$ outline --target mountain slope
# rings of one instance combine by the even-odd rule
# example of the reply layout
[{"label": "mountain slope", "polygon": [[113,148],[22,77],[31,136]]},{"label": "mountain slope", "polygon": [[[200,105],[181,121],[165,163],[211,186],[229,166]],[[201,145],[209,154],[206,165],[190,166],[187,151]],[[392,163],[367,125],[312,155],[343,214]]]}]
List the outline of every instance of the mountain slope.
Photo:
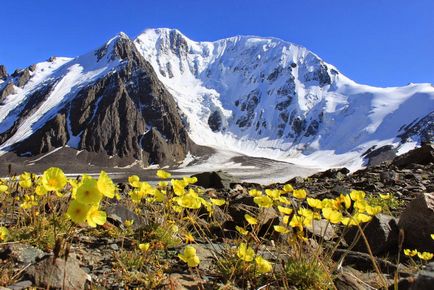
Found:
[{"label": "mountain slope", "polygon": [[128,164],[137,160],[144,165],[155,164],[170,164],[184,159],[191,143],[183,126],[176,104],[171,96],[157,78],[148,62],[139,54],[131,40],[124,34],[120,34],[97,50],[73,59],[61,58],[38,64],[33,69],[26,83],[21,84],[12,76],[5,81],[14,85],[13,93],[5,97],[0,108],[0,139],[1,143],[0,148],[3,152],[12,151],[22,156],[31,156],[49,152],[56,148],[64,146],[100,154],[99,158],[114,159],[115,164]]},{"label": "mountain slope", "polygon": [[[138,49],[153,66],[158,76],[172,94],[188,120],[190,137],[198,144],[231,150],[257,157],[265,157],[294,162],[299,164],[325,167],[345,165],[355,169],[363,165],[363,153],[370,149],[392,144],[399,153],[409,150],[424,138],[432,141],[433,132],[434,88],[431,84],[412,84],[405,87],[379,88],[357,84],[346,77],[334,67],[303,47],[277,39],[241,36],[210,42],[194,42],[175,29],[148,29],[136,38],[135,43]],[[407,134],[404,128],[424,118],[429,119],[423,127],[426,134]],[[406,135],[405,141],[398,136]]]},{"label": "mountain slope", "polygon": [[53,58],[8,75],[4,67],[0,66],[0,155],[13,152],[21,156],[31,156],[45,154],[68,147],[76,149],[88,163],[89,158],[107,165],[127,165],[135,162],[145,166],[152,164],[173,164],[183,160],[196,144],[249,156],[292,162],[303,167],[322,168],[346,166],[353,170],[367,164],[366,156],[371,156],[387,148],[400,155],[425,141],[434,141],[434,87],[430,84],[411,84],[405,87],[379,88],[358,84],[346,77],[336,68],[305,48],[279,39],[250,36],[238,36],[211,42],[194,42],[175,29],[147,29],[133,41],[122,32],[97,50],[75,58]]}]

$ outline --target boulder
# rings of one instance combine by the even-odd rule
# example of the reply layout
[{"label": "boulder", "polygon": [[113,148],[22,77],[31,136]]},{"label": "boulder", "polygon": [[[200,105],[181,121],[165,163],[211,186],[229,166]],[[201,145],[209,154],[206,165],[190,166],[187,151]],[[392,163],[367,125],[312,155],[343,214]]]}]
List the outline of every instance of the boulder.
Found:
[{"label": "boulder", "polygon": [[71,255],[66,261],[63,259],[59,258],[49,257],[30,267],[26,270],[26,274],[32,277],[37,287],[65,289],[84,289],[86,283],[89,279],[88,274],[80,268],[78,260]]},{"label": "boulder", "polygon": [[430,262],[432,263],[427,264],[417,275],[415,283],[414,283],[410,289],[411,290],[420,290],[433,289],[434,287],[434,262]]},{"label": "boulder", "polygon": [[434,232],[434,192],[430,193],[425,193],[420,195],[409,203],[406,208],[400,215],[398,227],[404,230],[404,243],[406,248],[413,248],[422,251],[433,251],[434,245],[434,241],[432,240],[430,235]]},{"label": "boulder", "polygon": [[33,246],[19,243],[14,244],[10,244],[0,253],[0,257],[4,257],[11,258],[16,262],[21,263],[26,265],[34,263],[38,260],[42,258],[48,254],[39,249]]},{"label": "boulder", "polygon": [[194,184],[206,188],[224,189],[228,190],[231,189],[232,186],[241,182],[239,179],[225,172],[221,171],[214,171],[210,172],[206,172],[194,175],[192,177],[196,177],[198,181]]},{"label": "boulder", "polygon": [[[383,214],[379,214],[365,227],[364,232],[367,238],[371,249],[374,255],[378,255],[384,253],[393,248],[397,245],[399,230],[398,231],[397,221],[394,217],[387,215]],[[359,231],[358,227],[351,227],[345,236],[345,240],[349,245],[353,242],[357,235]],[[360,237],[358,241],[354,246],[353,250],[366,253],[368,252],[366,245],[362,237]]]}]

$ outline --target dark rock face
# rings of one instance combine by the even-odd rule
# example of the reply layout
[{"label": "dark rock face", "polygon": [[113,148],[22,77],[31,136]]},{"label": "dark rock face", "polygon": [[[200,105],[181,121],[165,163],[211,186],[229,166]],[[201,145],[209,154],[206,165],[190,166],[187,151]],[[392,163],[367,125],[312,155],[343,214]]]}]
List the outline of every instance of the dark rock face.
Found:
[{"label": "dark rock face", "polygon": [[405,167],[412,164],[420,164],[425,165],[430,163],[434,163],[434,145],[428,144],[427,144],[400,156],[394,159],[393,164],[399,167]]},{"label": "dark rock face", "polygon": [[406,246],[410,248],[415,248],[421,251],[432,251],[433,247],[433,241],[430,236],[434,231],[434,193],[425,193],[410,202],[407,207],[402,213],[399,220],[399,227],[404,230],[404,241]]},{"label": "dark rock face", "polygon": [[14,93],[14,86],[12,82],[9,82],[0,92],[0,104],[3,103],[4,99],[9,95]]},{"label": "dark rock face", "polygon": [[214,111],[209,117],[208,120],[208,124],[212,131],[215,132],[219,132],[222,127],[222,119],[220,114],[218,111]]},{"label": "dark rock face", "polygon": [[418,274],[415,282],[410,289],[411,290],[419,290],[432,289],[432,288],[434,284],[434,262],[431,262],[425,266]]},{"label": "dark rock face", "polygon": [[390,145],[387,145],[377,148],[374,146],[368,150],[363,154],[364,158],[368,161],[368,166],[373,166],[381,164],[383,162],[385,162],[393,160],[396,156],[396,149],[392,148],[394,147]]},{"label": "dark rock face", "polygon": [[434,143],[434,112],[430,113],[423,118],[418,121],[407,126],[403,129],[403,133],[399,135],[403,142],[408,141],[413,136],[420,136],[421,143]]},{"label": "dark rock face", "polygon": [[[129,38],[120,35],[110,52],[105,45],[95,53],[100,61],[104,56],[108,59],[120,59],[122,62],[117,69],[78,91],[77,95],[58,112],[56,116],[49,121],[23,142],[16,144],[12,150],[20,155],[25,154],[35,155],[48,152],[55,148],[64,146],[67,144],[76,149],[105,154],[109,156],[116,156],[129,161],[140,160],[144,165],[155,164],[171,164],[184,159],[192,143],[188,137],[183,125],[175,102],[173,98],[159,81],[150,64],[143,59]],[[28,98],[32,109],[37,108],[50,92],[50,86],[46,86],[37,93],[37,98]],[[20,115],[24,118],[28,109],[24,108]]]},{"label": "dark rock face", "polygon": [[0,79],[3,79],[7,77],[8,75],[6,68],[4,65],[0,65]]},{"label": "dark rock face", "polygon": [[[364,230],[364,232],[368,240],[371,249],[374,255],[378,255],[383,253],[387,251],[392,248],[396,248],[398,241],[398,232],[399,232],[396,219],[390,216],[382,214],[379,214],[368,224]],[[358,227],[351,227],[345,236],[345,239],[349,245],[353,242],[357,235],[358,231]],[[356,252],[357,251],[368,253],[368,250],[362,238],[360,238],[353,248]]]},{"label": "dark rock face", "polygon": [[16,69],[12,75],[11,75],[14,79],[15,82],[18,87],[24,87],[24,86],[28,81],[31,77],[29,68],[25,68],[27,69],[17,70]]}]

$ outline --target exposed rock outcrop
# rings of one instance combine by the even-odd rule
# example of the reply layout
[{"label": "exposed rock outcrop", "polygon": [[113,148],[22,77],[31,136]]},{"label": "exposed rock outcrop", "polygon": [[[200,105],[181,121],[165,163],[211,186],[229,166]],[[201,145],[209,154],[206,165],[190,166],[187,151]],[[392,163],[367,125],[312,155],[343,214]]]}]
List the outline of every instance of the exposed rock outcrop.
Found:
[{"label": "exposed rock outcrop", "polygon": [[0,79],[3,79],[7,77],[8,75],[6,68],[4,65],[0,65]]}]

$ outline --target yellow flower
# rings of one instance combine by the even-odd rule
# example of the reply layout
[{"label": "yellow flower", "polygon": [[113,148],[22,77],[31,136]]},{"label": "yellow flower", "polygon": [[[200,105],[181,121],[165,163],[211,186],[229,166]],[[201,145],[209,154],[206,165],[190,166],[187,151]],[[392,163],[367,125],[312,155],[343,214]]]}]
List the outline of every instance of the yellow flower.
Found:
[{"label": "yellow flower", "polygon": [[432,237],[430,238],[434,240],[434,234],[429,235]]},{"label": "yellow flower", "polygon": [[366,212],[370,215],[374,216],[379,213],[381,212],[382,208],[381,206],[373,206],[373,207],[368,205],[365,210],[366,210]]},{"label": "yellow flower", "polygon": [[288,198],[284,196],[280,196],[278,200],[282,203],[285,204],[291,204],[291,202]]},{"label": "yellow flower", "polygon": [[102,225],[106,223],[107,216],[106,212],[98,210],[98,207],[96,206],[92,206],[89,210],[86,217],[88,225],[91,227],[95,227],[98,225]]},{"label": "yellow flower", "polygon": [[294,190],[291,184],[286,184],[283,186],[283,190],[285,193],[292,192]]},{"label": "yellow flower", "polygon": [[31,173],[27,172],[24,172],[24,173],[20,175],[20,179],[19,184],[22,188],[28,188],[32,187],[32,177]]},{"label": "yellow flower", "polygon": [[362,199],[361,200],[355,201],[354,204],[354,208],[360,212],[365,212],[367,207],[369,206],[369,205],[366,200]]},{"label": "yellow flower", "polygon": [[248,234],[249,232],[245,229],[241,227],[237,226],[235,227],[236,229],[240,234],[244,236]]},{"label": "yellow flower", "polygon": [[273,199],[274,200],[280,199],[279,198],[281,194],[281,191],[278,189],[266,189],[265,191],[266,195]]},{"label": "yellow flower", "polygon": [[293,228],[298,229],[298,231],[303,231],[303,218],[301,216],[295,215],[294,215],[289,223],[289,225]]},{"label": "yellow flower", "polygon": [[157,202],[163,202],[165,200],[166,196],[166,192],[165,190],[161,190],[155,189],[153,192],[154,197]]},{"label": "yellow flower", "polygon": [[267,196],[260,196],[258,197],[254,197],[254,201],[259,207],[270,208],[273,204],[273,202],[271,198]]},{"label": "yellow flower", "polygon": [[257,256],[255,259],[256,266],[256,270],[261,274],[264,274],[272,271],[272,264],[261,256]]},{"label": "yellow flower", "polygon": [[225,204],[226,203],[224,199],[216,199],[210,198],[211,203],[217,206],[221,206]]},{"label": "yellow flower", "polygon": [[285,207],[279,206],[278,207],[278,211],[283,214],[288,215],[289,215],[294,211],[292,210],[294,209]]},{"label": "yellow flower", "polygon": [[368,222],[372,220],[372,216],[367,215],[362,213],[356,213],[354,216],[354,218],[357,222],[362,223]]},{"label": "yellow flower", "polygon": [[29,209],[38,205],[38,202],[36,200],[34,195],[27,195],[27,193],[24,197],[24,202],[20,204],[20,207],[24,209]]},{"label": "yellow flower", "polygon": [[246,220],[250,225],[254,225],[258,224],[258,223],[257,219],[248,214],[245,214],[244,217]]},{"label": "yellow flower", "polygon": [[342,224],[346,226],[356,225],[360,223],[354,218],[352,217],[343,217],[341,221]]},{"label": "yellow flower", "polygon": [[315,217],[314,212],[308,209],[302,207],[298,210],[298,214],[306,218],[313,219]]},{"label": "yellow flower", "polygon": [[321,201],[322,207],[323,208],[330,208],[337,209],[334,200],[326,198],[325,198]]},{"label": "yellow flower", "polygon": [[43,186],[42,185],[38,185],[35,189],[35,193],[39,196],[42,196],[47,194],[48,193],[47,189]]},{"label": "yellow flower", "polygon": [[97,186],[99,191],[105,196],[109,198],[113,198],[115,195],[116,187],[112,180],[105,171],[101,171],[97,182]]},{"label": "yellow flower", "polygon": [[140,187],[140,179],[137,175],[133,175],[128,177],[128,181],[131,186],[136,188]]},{"label": "yellow flower", "polygon": [[103,196],[101,192],[99,190],[97,185],[97,181],[95,179],[88,177],[89,178],[84,178],[80,185],[78,186],[76,196],[76,200],[84,204],[94,205],[99,204]]},{"label": "yellow flower", "polygon": [[237,256],[242,260],[248,262],[249,262],[253,261],[255,254],[255,253],[253,249],[254,248],[248,247],[246,243],[241,243],[239,247],[237,252]]},{"label": "yellow flower", "polygon": [[299,190],[294,190],[293,192],[293,196],[298,199],[302,199],[306,198],[307,194],[307,192],[303,189],[297,189]]},{"label": "yellow flower", "polygon": [[4,193],[8,191],[8,186],[3,184],[0,184],[0,193]]},{"label": "yellow flower", "polygon": [[184,208],[195,209],[199,209],[200,208],[202,203],[201,202],[200,198],[199,198],[197,193],[192,189],[190,189],[188,193],[181,196],[179,196],[175,198],[172,199],[177,202],[179,206],[183,207]]},{"label": "yellow flower", "polygon": [[416,249],[412,250],[408,249],[404,249],[404,253],[407,257],[408,256],[412,257],[417,255],[418,253],[418,251]]},{"label": "yellow flower", "polygon": [[313,208],[320,209],[322,209],[323,206],[321,200],[312,198],[309,198],[308,196],[307,201],[308,205]]},{"label": "yellow flower", "polygon": [[200,264],[200,260],[198,256],[196,254],[196,250],[193,246],[187,245],[189,246],[186,246],[183,253],[182,254],[178,254],[178,256],[183,262],[187,263],[189,267],[195,267],[199,265]]},{"label": "yellow flower", "polygon": [[322,213],[325,219],[326,219],[332,223],[336,224],[341,222],[343,217],[341,212],[334,210],[331,208],[323,208],[322,211]]},{"label": "yellow flower", "polygon": [[340,206],[342,203],[345,207],[347,209],[351,207],[351,199],[349,195],[345,195],[341,194],[340,196],[335,199],[337,203],[337,208],[340,208]]},{"label": "yellow flower", "polygon": [[390,193],[386,193],[388,194],[379,194],[380,198],[386,200],[392,199],[390,198],[392,197]]},{"label": "yellow flower", "polygon": [[365,192],[357,190],[354,190],[350,192],[350,196],[353,201],[359,201],[364,199],[365,197]]},{"label": "yellow flower", "polygon": [[88,211],[90,210],[91,206],[91,205],[82,204],[76,200],[72,200],[69,205],[67,212],[67,216],[74,222],[78,224],[84,223],[86,220]]},{"label": "yellow flower", "polygon": [[141,251],[146,252],[148,251],[150,247],[150,243],[140,243],[139,246],[138,246]]},{"label": "yellow flower", "polygon": [[131,220],[125,220],[124,224],[125,226],[125,227],[129,228],[130,227],[134,224],[134,220],[133,219]]},{"label": "yellow flower", "polygon": [[143,193],[136,189],[134,190],[129,192],[129,194],[134,204],[135,203],[137,204],[140,203],[143,197]]},{"label": "yellow flower", "polygon": [[63,171],[59,168],[55,167],[51,167],[45,171],[44,172],[42,176],[42,184],[47,191],[57,191],[62,190],[67,183],[67,179]]},{"label": "yellow flower", "polygon": [[185,193],[185,187],[189,184],[183,180],[178,180],[172,179],[171,182],[173,189],[174,193],[179,196],[184,195]]},{"label": "yellow flower", "polygon": [[290,230],[283,226],[278,225],[274,225],[276,226],[273,226],[275,231],[283,234],[286,234],[290,232]]},{"label": "yellow flower", "polygon": [[6,227],[1,226],[0,229],[0,241],[7,241],[9,235],[9,231],[8,230]]},{"label": "yellow flower", "polygon": [[422,253],[418,252],[417,254],[420,259],[425,260],[427,261],[432,259],[434,255],[433,253],[428,252],[424,252]]},{"label": "yellow flower", "polygon": [[253,197],[257,197],[262,195],[262,191],[256,189],[252,189],[250,190],[249,191],[249,195],[251,195]]},{"label": "yellow flower", "polygon": [[171,177],[171,174],[170,173],[163,170],[157,170],[156,174],[159,178],[163,179],[167,179]]},{"label": "yellow flower", "polygon": [[198,181],[197,177],[183,177],[184,184],[185,183],[187,184],[185,185],[192,184],[193,184],[197,182]]},{"label": "yellow flower", "polygon": [[184,239],[186,243],[193,243],[195,240],[194,236],[190,233],[188,232],[184,234]]}]

